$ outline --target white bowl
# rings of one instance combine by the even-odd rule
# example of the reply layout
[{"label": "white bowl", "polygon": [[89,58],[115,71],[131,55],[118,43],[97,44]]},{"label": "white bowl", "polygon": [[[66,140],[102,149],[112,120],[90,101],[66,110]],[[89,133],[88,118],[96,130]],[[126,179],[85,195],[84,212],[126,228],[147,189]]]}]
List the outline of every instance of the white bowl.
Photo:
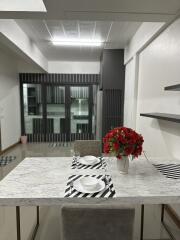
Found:
[{"label": "white bowl", "polygon": [[87,163],[92,164],[97,162],[97,158],[94,156],[84,156],[83,158]]},{"label": "white bowl", "polygon": [[81,179],[78,179],[74,181],[73,184],[74,189],[78,191],[78,192],[85,193],[96,193],[101,191],[106,188],[105,182],[100,179],[98,179],[98,183],[96,188],[92,190],[89,190],[84,187],[81,183],[81,181],[80,183]]},{"label": "white bowl", "polygon": [[90,190],[95,190],[97,187],[98,183],[98,179],[94,177],[84,177],[80,179],[80,182],[85,189]]}]

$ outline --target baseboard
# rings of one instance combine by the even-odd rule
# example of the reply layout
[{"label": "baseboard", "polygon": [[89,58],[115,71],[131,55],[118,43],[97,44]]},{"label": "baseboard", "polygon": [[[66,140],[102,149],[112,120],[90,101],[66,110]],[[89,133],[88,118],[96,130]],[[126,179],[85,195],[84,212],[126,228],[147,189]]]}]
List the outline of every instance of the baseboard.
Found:
[{"label": "baseboard", "polygon": [[12,149],[18,145],[19,143],[20,145],[20,141],[17,142],[5,149],[4,150],[0,150],[0,155],[1,155]]}]

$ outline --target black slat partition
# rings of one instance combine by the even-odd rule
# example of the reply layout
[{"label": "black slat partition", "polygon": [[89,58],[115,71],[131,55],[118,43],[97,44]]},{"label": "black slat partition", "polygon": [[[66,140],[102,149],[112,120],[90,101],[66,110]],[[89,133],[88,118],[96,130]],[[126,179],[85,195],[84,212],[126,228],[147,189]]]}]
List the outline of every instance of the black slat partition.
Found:
[{"label": "black slat partition", "polygon": [[122,90],[118,89],[107,89],[103,91],[103,136],[110,130],[123,124],[123,107]]},{"label": "black slat partition", "polygon": [[122,49],[104,49],[102,54],[101,57],[101,75],[100,88],[103,92],[103,102],[102,125],[102,137],[112,128],[122,125],[123,125],[123,120],[124,100],[125,78],[124,52],[124,50]]},{"label": "black slat partition", "polygon": [[77,140],[93,140],[94,138],[95,137],[93,133],[72,133],[70,134],[71,142]]},{"label": "black slat partition", "polygon": [[[42,134],[43,132],[43,119],[38,118],[34,118],[33,121],[33,133],[36,134]],[[54,127],[53,119],[47,119],[46,121],[47,123],[46,127],[46,131],[49,135],[49,133],[53,133]]]},{"label": "black slat partition", "polygon": [[[27,134],[28,140],[28,142],[33,143],[38,142],[61,143],[72,142],[76,140],[91,140],[95,139],[95,137],[93,133],[71,133],[70,136],[67,135],[66,133],[48,133],[50,134],[46,134],[46,136],[43,134]],[[67,141],[67,137],[69,137],[69,138],[69,141]]]},{"label": "black slat partition", "polygon": [[53,84],[69,84],[73,85],[80,84],[99,84],[99,78],[100,80],[99,74],[52,74],[34,73],[20,73],[19,75],[21,83],[31,83],[38,84],[42,83]]},{"label": "black slat partition", "polygon": [[36,134],[41,134],[43,131],[43,119],[38,118],[34,118],[33,121],[33,133]]}]

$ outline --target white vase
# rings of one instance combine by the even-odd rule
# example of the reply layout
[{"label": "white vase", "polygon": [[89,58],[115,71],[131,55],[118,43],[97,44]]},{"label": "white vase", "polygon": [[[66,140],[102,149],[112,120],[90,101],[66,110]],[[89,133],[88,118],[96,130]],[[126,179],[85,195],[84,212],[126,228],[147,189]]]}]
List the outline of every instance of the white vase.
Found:
[{"label": "white vase", "polygon": [[129,164],[129,157],[127,156],[122,156],[122,158],[121,159],[117,159],[117,167],[120,173],[123,174],[128,174]]}]

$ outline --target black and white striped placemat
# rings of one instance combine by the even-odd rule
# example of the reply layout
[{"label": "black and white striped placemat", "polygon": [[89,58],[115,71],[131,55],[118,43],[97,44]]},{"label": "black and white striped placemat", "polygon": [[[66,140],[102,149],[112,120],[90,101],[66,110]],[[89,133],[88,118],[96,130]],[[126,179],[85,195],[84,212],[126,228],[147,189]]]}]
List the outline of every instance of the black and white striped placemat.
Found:
[{"label": "black and white striped placemat", "polygon": [[77,161],[77,164],[76,161],[73,159],[71,167],[71,169],[105,169],[107,165],[106,161],[105,160],[105,159],[100,157],[100,162],[96,164],[92,165],[87,165],[80,163]]},{"label": "black and white striped placemat", "polygon": [[17,158],[14,156],[0,156],[0,166],[5,166]]},{"label": "black and white striped placemat", "polygon": [[153,164],[160,172],[168,178],[176,179],[180,179],[180,164]]},{"label": "black and white striped placemat", "polygon": [[[106,182],[105,180],[105,176],[103,175],[71,175],[68,179],[67,186],[65,192],[65,196],[63,197],[67,197],[71,198],[75,197],[80,198],[91,198],[89,197],[96,198],[113,198],[115,195],[115,190],[113,184],[112,179],[108,174],[106,177]],[[74,181],[83,177],[89,177],[87,176],[95,177],[104,181],[105,181],[106,186],[105,189],[99,192],[95,193],[82,193],[76,190],[72,187],[72,190],[70,186],[71,182],[73,183]],[[107,181],[108,179],[108,183],[107,185]]]}]

